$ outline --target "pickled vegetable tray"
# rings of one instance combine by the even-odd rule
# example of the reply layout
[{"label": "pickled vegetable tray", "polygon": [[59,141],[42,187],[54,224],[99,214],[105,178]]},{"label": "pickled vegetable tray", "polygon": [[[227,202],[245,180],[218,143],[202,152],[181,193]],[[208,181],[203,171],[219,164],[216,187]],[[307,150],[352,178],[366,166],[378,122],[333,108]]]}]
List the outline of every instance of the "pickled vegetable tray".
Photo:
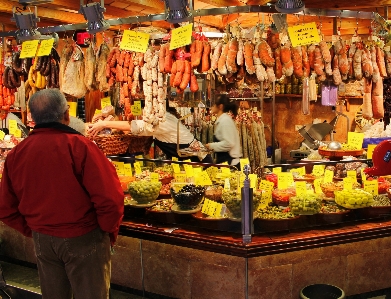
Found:
[{"label": "pickled vegetable tray", "polygon": [[363,149],[355,150],[332,150],[321,148],[319,148],[318,151],[320,155],[327,157],[334,157],[353,156],[359,156],[363,154]]}]

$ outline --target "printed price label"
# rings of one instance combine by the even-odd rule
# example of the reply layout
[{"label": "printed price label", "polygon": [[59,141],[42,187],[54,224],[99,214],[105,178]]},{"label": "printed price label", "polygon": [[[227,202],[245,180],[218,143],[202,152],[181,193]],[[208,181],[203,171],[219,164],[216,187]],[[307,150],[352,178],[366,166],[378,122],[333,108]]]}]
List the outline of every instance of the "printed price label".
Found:
[{"label": "printed price label", "polygon": [[250,184],[250,188],[256,189],[257,187],[258,178],[256,174],[249,174]]},{"label": "printed price label", "polygon": [[348,170],[347,173],[347,177],[350,177],[354,183],[355,182],[357,181],[357,174],[355,170]]},{"label": "printed price label", "polygon": [[325,170],[324,176],[324,180],[322,180],[326,183],[331,182],[333,182],[334,172],[331,170]]},{"label": "printed price label", "polygon": [[8,122],[9,126],[9,134],[11,135],[15,135],[15,131],[18,129],[17,125],[17,121],[15,120],[11,120],[11,118]]},{"label": "printed price label", "polygon": [[17,138],[21,138],[22,136],[21,137],[22,133],[20,129],[16,129],[15,132],[14,136]]},{"label": "printed price label", "polygon": [[299,196],[307,193],[306,184],[306,182],[302,181],[298,182],[295,183],[296,195],[298,195]]},{"label": "printed price label", "polygon": [[97,109],[95,109],[94,115],[97,115],[101,113],[101,110]]},{"label": "printed price label", "polygon": [[276,167],[272,169],[272,172],[276,174],[278,174],[282,172],[282,168],[280,167]]},{"label": "printed price label", "polygon": [[191,43],[192,33],[192,28],[193,24],[191,23],[186,25],[172,30],[171,33],[170,48],[168,49],[172,50],[188,45]]},{"label": "printed price label", "polygon": [[5,134],[4,132],[0,130],[0,140],[4,140]]},{"label": "printed price label", "polygon": [[149,42],[150,34],[138,31],[126,30],[124,30],[122,38],[120,44],[120,49],[137,52],[145,53],[147,50]]},{"label": "printed price label", "polygon": [[288,27],[288,33],[293,47],[312,44],[315,43],[315,44],[320,42],[320,37],[318,33],[317,27],[315,22],[310,22],[312,23],[307,23]]},{"label": "printed price label", "polygon": [[362,147],[363,143],[364,135],[363,133],[352,132],[348,132],[348,144],[352,146],[354,148],[358,150],[363,148]]},{"label": "printed price label", "polygon": [[364,190],[368,192],[373,194],[374,195],[378,195],[378,181],[376,180],[366,180],[364,183]]},{"label": "printed price label", "polygon": [[141,116],[142,114],[141,101],[134,101],[134,105],[132,105],[131,110],[133,115],[136,116]]},{"label": "printed price label", "polygon": [[37,56],[38,57],[42,56],[46,56],[50,55],[51,51],[53,47],[54,41],[53,37],[52,39],[42,40],[38,49]]},{"label": "printed price label", "polygon": [[124,166],[124,162],[120,162],[114,161],[112,162],[115,168],[118,175],[125,175]]},{"label": "printed price label", "polygon": [[127,176],[132,176],[132,168],[130,163],[126,163],[125,165],[124,163],[124,175]]},{"label": "printed price label", "polygon": [[249,161],[249,159],[247,158],[242,158],[244,159],[240,159],[240,166],[242,173],[244,169],[244,167],[245,165],[250,164]]},{"label": "printed price label", "polygon": [[203,171],[202,167],[193,167],[193,172],[194,176],[196,176],[202,172]]},{"label": "printed price label", "polygon": [[[143,155],[139,155],[135,156],[135,158],[142,159],[144,158]],[[144,162],[143,161],[139,161],[137,162],[141,165],[139,166],[144,166]]]},{"label": "printed price label", "polygon": [[110,106],[111,105],[111,101],[110,97],[104,97],[106,98],[102,98],[101,101],[101,109],[102,109],[107,106]]},{"label": "printed price label", "polygon": [[22,49],[20,55],[20,59],[29,58],[35,57],[37,50],[39,42],[39,40],[31,40],[29,41],[24,41],[22,44]]},{"label": "printed price label", "polygon": [[295,173],[293,172],[300,174],[298,175],[303,176],[307,173],[306,172],[304,165],[303,167],[290,169],[290,171],[288,172]]},{"label": "printed price label", "polygon": [[172,161],[178,161],[178,158],[176,157],[172,157]]},{"label": "printed price label", "polygon": [[378,145],[374,144],[368,144],[367,153],[367,159],[372,159],[373,155],[373,152],[375,148]]},{"label": "printed price label", "polygon": [[142,172],[140,162],[135,162],[134,165],[136,175],[140,175]]},{"label": "printed price label", "polygon": [[[194,177],[194,172],[193,167],[194,166],[185,164],[184,167],[187,177]],[[191,162],[191,160],[185,160],[185,162]]]},{"label": "printed price label", "polygon": [[69,106],[69,115],[75,117],[76,117],[77,109],[77,102],[67,102]]},{"label": "printed price label", "polygon": [[278,185],[279,189],[287,189],[293,182],[293,177],[292,173],[282,172],[278,174]]},{"label": "printed price label", "polygon": [[352,190],[353,188],[353,181],[351,177],[347,177],[343,179],[343,189],[346,190]]},{"label": "printed price label", "polygon": [[208,185],[212,185],[212,181],[211,181],[209,176],[207,172],[205,171],[203,171],[199,173],[196,175],[195,173],[195,177],[196,185],[198,184],[204,186]]},{"label": "printed price label", "polygon": [[313,184],[314,184],[315,193],[318,194],[322,194],[321,183],[321,179],[315,179]]},{"label": "printed price label", "polygon": [[314,165],[312,170],[312,174],[318,177],[319,176],[323,176],[324,174],[325,169],[325,165]]},{"label": "printed price label", "polygon": [[159,174],[157,173],[152,172],[151,174],[150,172],[150,178],[151,182],[159,182]]},{"label": "printed price label", "polygon": [[175,174],[182,172],[180,170],[180,166],[177,164],[172,164],[173,169]]},{"label": "printed price label", "polygon": [[[187,177],[186,174],[182,173],[175,173],[174,175],[176,182],[181,182],[185,183],[187,181]],[[178,164],[177,166],[179,166]]]}]

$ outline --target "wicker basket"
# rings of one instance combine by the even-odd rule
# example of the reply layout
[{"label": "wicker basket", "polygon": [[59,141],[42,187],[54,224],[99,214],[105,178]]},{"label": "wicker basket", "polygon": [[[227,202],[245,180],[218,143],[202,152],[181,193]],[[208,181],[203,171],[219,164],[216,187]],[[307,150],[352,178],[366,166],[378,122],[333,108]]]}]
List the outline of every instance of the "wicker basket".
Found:
[{"label": "wicker basket", "polygon": [[127,152],[133,136],[126,134],[113,134],[109,135],[98,135],[92,139],[98,146],[103,152],[106,155],[113,155],[122,154]]},{"label": "wicker basket", "polygon": [[153,138],[154,137],[129,135],[130,137],[130,142],[128,148],[128,153],[144,153],[144,156],[148,154],[153,141]]}]

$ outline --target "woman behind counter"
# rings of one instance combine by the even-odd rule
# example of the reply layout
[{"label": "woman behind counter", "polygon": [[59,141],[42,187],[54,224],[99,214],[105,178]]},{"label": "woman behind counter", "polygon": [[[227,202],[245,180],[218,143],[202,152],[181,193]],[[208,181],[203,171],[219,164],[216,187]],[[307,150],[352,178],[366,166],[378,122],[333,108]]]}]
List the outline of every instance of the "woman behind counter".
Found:
[{"label": "woman behind counter", "polygon": [[227,161],[229,165],[239,167],[239,164],[241,155],[239,134],[235,123],[231,116],[227,113],[230,112],[236,117],[237,116],[238,108],[235,100],[230,99],[226,94],[223,94],[218,96],[214,104],[211,109],[212,113],[216,114],[217,118],[214,130],[214,142],[204,145],[208,148],[214,151],[216,156],[216,163],[219,164]]},{"label": "woman behind counter", "polygon": [[[172,157],[176,157],[182,160],[178,155],[177,150],[177,131],[178,115],[175,108],[171,107],[167,107],[166,121],[159,124],[159,126],[152,133],[144,129],[143,120],[134,120],[130,123],[127,121],[99,121],[93,124],[89,124],[88,134],[95,136],[102,130],[106,128],[114,129],[124,131],[129,131],[133,134],[139,136],[153,136],[155,144],[161,149],[168,159],[172,159]],[[181,123],[179,125],[180,149],[188,148],[192,142],[197,141],[189,130]],[[196,155],[190,158],[192,162],[214,163],[212,157],[208,154],[203,159],[199,159]],[[189,159],[188,156],[184,159]]]}]

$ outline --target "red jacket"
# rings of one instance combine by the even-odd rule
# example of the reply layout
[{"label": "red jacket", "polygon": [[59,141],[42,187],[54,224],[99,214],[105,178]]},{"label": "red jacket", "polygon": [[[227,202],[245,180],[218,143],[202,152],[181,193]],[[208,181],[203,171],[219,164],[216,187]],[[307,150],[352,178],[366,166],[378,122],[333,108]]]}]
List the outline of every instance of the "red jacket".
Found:
[{"label": "red jacket", "polygon": [[94,143],[71,128],[60,123],[38,124],[27,138],[10,151],[6,159],[1,183],[0,198],[0,220],[9,226],[19,231],[26,236],[32,236],[31,230],[56,237],[66,238],[80,236],[89,232],[98,227],[107,232],[111,233],[112,241],[116,238],[123,215],[124,203],[123,192],[114,167]]}]

